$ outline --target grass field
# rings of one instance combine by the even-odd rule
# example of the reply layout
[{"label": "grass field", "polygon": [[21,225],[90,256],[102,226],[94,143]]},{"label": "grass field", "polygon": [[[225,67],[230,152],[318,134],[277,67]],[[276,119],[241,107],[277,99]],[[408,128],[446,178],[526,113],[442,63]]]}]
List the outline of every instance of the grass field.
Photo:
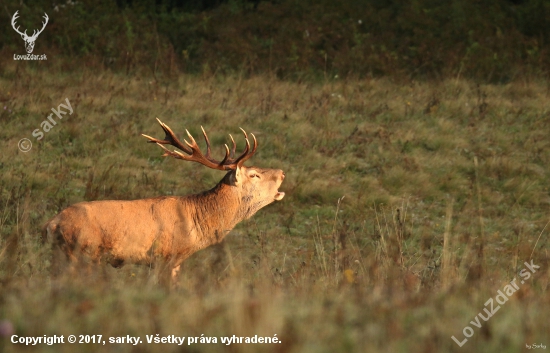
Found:
[{"label": "grass field", "polygon": [[[453,79],[439,82],[393,82],[389,80],[330,80],[314,83],[284,82],[268,77],[173,76],[161,78],[146,74],[127,76],[99,70],[64,71],[60,68],[26,67],[15,64],[6,65],[0,77],[1,124],[0,204],[0,351],[7,352],[151,352],[520,352],[535,344],[550,346],[549,242],[550,198],[550,84],[531,80],[494,86]],[[285,170],[284,199],[259,211],[251,220],[239,224],[222,244],[194,254],[182,267],[177,288],[169,292],[157,284],[155,269],[129,265],[121,269],[93,268],[53,280],[49,277],[50,249],[40,243],[40,228],[49,218],[75,202],[104,199],[133,199],[164,195],[184,195],[212,188],[224,174],[199,165],[162,157],[158,147],[145,143],[142,133],[162,138],[156,117],[169,124],[180,137],[186,128],[198,137],[202,124],[216,147],[228,142],[228,133],[238,136],[239,126],[257,135],[260,150],[248,164]],[[143,344],[75,344],[27,346],[10,342],[11,333],[21,336],[67,335],[140,336]],[[39,141],[31,134],[67,98],[74,109]],[[518,288],[488,321],[478,319],[490,297],[494,299],[513,279]],[[221,344],[221,337],[276,336],[281,344]],[[198,337],[195,344],[147,344],[147,335]],[[525,261],[540,266],[530,278],[520,277]],[[30,152],[20,152],[17,141],[27,137],[33,144]],[[201,335],[217,338],[218,343],[200,344]],[[461,348],[450,336],[462,341],[472,334]]]}]

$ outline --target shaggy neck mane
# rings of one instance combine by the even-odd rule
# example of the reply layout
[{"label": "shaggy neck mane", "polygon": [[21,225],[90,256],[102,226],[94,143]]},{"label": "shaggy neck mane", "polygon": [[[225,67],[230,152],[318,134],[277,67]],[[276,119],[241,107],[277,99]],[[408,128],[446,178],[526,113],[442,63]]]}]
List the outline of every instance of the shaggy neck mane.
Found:
[{"label": "shaggy neck mane", "polygon": [[183,200],[193,205],[191,217],[194,227],[197,231],[197,235],[201,244],[206,246],[212,244],[218,243],[233,229],[235,225],[245,218],[247,213],[242,211],[242,201],[240,195],[240,189],[227,183],[225,177],[220,183],[210,190],[197,194],[184,197]]}]

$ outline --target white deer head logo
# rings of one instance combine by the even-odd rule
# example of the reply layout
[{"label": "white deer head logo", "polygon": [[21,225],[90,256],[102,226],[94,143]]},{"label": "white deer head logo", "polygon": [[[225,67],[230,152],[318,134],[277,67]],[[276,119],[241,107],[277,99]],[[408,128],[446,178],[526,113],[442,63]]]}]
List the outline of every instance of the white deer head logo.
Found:
[{"label": "white deer head logo", "polygon": [[26,33],[26,29],[24,33],[20,31],[19,32],[19,27],[18,25],[16,29],[16,21],[18,17],[18,11],[16,11],[12,18],[11,24],[15,31],[20,34],[22,38],[25,42],[25,47],[28,54],[32,53],[34,48],[35,42],[39,34],[43,31],[47,24],[49,19],[46,13],[44,15],[45,22],[43,22],[43,27],[39,31],[35,30],[33,31],[33,35],[29,37]]}]

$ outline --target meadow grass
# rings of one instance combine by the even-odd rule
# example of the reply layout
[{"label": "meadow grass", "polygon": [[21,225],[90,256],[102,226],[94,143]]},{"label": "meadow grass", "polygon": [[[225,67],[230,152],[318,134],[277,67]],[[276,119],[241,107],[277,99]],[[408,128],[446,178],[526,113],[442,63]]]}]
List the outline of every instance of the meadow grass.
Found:
[{"label": "meadow grass", "polygon": [[[0,77],[1,122],[0,193],[0,320],[10,323],[19,336],[101,334],[106,337],[155,335],[200,336],[278,336],[280,344],[251,345],[241,344],[148,345],[40,345],[30,349],[0,337],[1,352],[39,351],[44,352],[100,351],[113,352],[417,352],[516,352],[533,343],[548,344],[550,309],[548,235],[549,208],[550,114],[548,83],[531,80],[496,86],[457,80],[433,82],[397,82],[385,79],[312,82],[284,82],[268,76],[250,77],[125,75],[90,69],[66,72],[60,68],[26,67],[8,63]],[[257,135],[259,151],[248,164],[285,170],[284,199],[261,210],[250,220],[237,225],[223,243],[197,253],[183,264],[177,288],[169,292],[157,284],[156,269],[130,265],[117,270],[108,267],[90,268],[55,279],[49,277],[50,249],[40,242],[40,228],[51,217],[74,202],[105,199],[128,199],[195,193],[213,187],[224,174],[195,164],[162,157],[160,149],[146,142],[141,133],[162,138],[156,116],[182,137],[186,128],[197,137],[203,125],[220,155],[228,133],[239,135],[238,126]],[[489,298],[494,298],[531,260],[540,267],[481,329],[470,324]],[[74,109],[38,142],[31,134],[66,97]],[[461,349],[450,337],[461,339],[466,325],[473,327],[474,334]],[[30,152],[22,153],[17,146],[23,137],[34,143]]]}]

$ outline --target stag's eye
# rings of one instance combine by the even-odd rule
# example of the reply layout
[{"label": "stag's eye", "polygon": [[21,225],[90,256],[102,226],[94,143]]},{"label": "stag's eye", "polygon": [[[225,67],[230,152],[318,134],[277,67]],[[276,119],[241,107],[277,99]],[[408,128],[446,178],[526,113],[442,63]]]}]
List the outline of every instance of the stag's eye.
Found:
[{"label": "stag's eye", "polygon": [[255,177],[259,178],[261,177],[257,174],[252,174],[251,173],[250,178],[255,178]]}]

